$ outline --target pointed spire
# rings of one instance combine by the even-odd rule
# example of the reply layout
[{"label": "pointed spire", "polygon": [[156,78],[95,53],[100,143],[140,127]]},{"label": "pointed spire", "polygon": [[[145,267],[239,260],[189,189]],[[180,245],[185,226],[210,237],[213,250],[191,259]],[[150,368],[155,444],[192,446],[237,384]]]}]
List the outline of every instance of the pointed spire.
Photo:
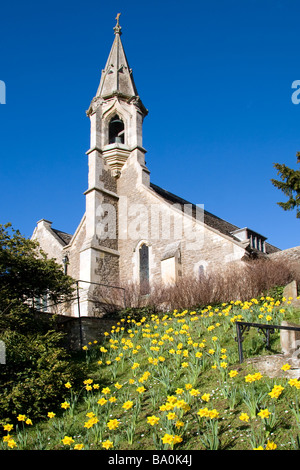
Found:
[{"label": "pointed spire", "polygon": [[114,31],[115,37],[105,68],[102,72],[100,84],[96,96],[100,96],[104,98],[114,95],[121,95],[128,99],[134,97],[138,97],[137,90],[133,78],[132,71],[129,66],[121,40],[121,28],[119,21],[120,14],[119,12],[116,18],[117,22]]}]

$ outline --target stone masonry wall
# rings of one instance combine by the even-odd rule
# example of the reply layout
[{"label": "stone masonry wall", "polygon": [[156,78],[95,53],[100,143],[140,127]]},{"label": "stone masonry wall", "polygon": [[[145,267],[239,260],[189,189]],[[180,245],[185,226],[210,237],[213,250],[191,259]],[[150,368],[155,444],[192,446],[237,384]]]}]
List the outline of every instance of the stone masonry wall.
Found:
[{"label": "stone masonry wall", "polygon": [[[161,261],[166,248],[174,242],[179,242],[181,254],[181,265],[179,270],[182,276],[196,274],[200,264],[206,267],[211,267],[218,263],[228,262],[241,259],[245,253],[244,249],[225,237],[206,227],[194,223],[192,232],[197,234],[198,243],[191,244],[184,235],[178,238],[174,238],[174,226],[182,221],[182,214],[175,211],[152,191],[142,184],[141,168],[138,162],[130,158],[122,170],[122,174],[118,182],[118,196],[127,203],[127,227],[129,227],[129,233],[119,239],[120,265],[120,280],[125,283],[129,280],[138,280],[138,244],[145,240],[149,245],[150,281],[161,282]],[[163,209],[171,215],[170,234],[162,231],[156,231],[153,235],[152,230],[154,222],[151,218],[150,207],[156,204],[159,209]],[[133,218],[129,218],[130,208],[135,204],[141,204],[140,223],[141,232],[135,234],[130,229]],[[119,215],[124,218],[124,213]],[[147,208],[144,212],[142,207]]]}]

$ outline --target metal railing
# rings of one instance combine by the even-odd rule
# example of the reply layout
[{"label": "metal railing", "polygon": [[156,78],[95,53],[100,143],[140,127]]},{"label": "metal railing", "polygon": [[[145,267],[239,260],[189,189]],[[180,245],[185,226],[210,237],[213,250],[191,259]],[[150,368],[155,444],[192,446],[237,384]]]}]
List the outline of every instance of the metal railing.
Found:
[{"label": "metal railing", "polygon": [[65,303],[77,302],[78,315],[79,331],[80,342],[81,348],[83,343],[82,326],[82,320],[80,308],[80,290],[79,283],[85,283],[99,286],[111,289],[117,289],[123,291],[123,298],[124,308],[126,308],[126,289],[123,287],[117,286],[101,283],[94,282],[81,280],[78,280],[73,283],[76,284],[76,296],[66,299],[68,300],[58,301],[51,304],[47,304],[46,309],[43,306],[35,305],[33,298],[33,302],[32,307],[38,312],[52,314],[53,312],[51,311],[52,307],[56,307]]},{"label": "metal railing", "polygon": [[118,286],[110,285],[107,284],[94,282],[81,280],[77,280],[76,283],[77,296],[78,308],[78,315],[80,318],[80,302],[79,287],[79,283],[86,283],[99,286],[108,288],[113,289],[117,289],[123,291],[123,296],[124,308],[126,308],[126,289],[122,287]]},{"label": "metal railing", "polygon": [[239,362],[242,363],[243,361],[243,351],[242,344],[244,340],[243,334],[247,331],[252,327],[256,328],[262,331],[265,336],[266,340],[266,348],[269,349],[270,347],[270,334],[277,330],[287,330],[300,331],[300,327],[285,326],[279,325],[273,325],[256,323],[237,321],[236,324],[237,337],[234,339],[238,342]]}]

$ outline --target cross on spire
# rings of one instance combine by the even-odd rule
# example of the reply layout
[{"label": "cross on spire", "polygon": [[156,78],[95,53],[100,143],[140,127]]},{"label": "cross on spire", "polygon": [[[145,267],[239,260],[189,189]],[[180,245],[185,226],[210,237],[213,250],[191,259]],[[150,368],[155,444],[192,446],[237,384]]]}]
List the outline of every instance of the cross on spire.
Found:
[{"label": "cross on spire", "polygon": [[115,34],[119,34],[119,35],[123,34],[121,32],[121,27],[119,23],[119,18],[121,14],[122,13],[118,13],[116,17],[117,22],[115,28],[114,26],[114,30]]}]

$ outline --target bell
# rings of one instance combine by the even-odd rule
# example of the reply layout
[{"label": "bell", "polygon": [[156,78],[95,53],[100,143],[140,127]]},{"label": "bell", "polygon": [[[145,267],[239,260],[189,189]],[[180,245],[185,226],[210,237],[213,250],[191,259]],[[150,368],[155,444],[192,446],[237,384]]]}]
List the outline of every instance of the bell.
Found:
[{"label": "bell", "polygon": [[110,122],[111,125],[117,126],[117,125],[119,126],[123,126],[123,122],[120,120],[118,116],[115,116]]},{"label": "bell", "polygon": [[122,120],[120,120],[119,116],[115,115],[110,122],[109,127],[109,143],[123,143],[124,141],[124,136],[122,136],[122,133],[124,133],[124,124]]}]

